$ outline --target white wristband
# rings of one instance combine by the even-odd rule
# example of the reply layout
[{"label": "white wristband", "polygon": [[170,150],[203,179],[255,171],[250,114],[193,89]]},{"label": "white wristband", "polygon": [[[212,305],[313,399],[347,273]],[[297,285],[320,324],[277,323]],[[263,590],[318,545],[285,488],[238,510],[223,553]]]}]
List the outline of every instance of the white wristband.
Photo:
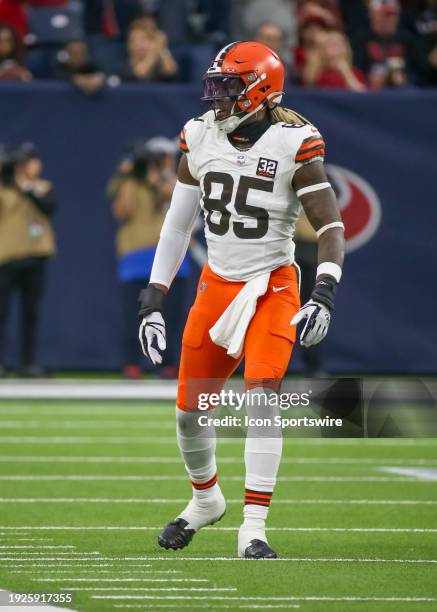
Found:
[{"label": "white wristband", "polygon": [[328,182],[323,182],[321,183],[315,184],[305,187],[302,188],[296,191],[296,194],[298,198],[306,194],[328,188],[332,187],[330,186],[332,185]]},{"label": "white wristband", "polygon": [[332,262],[324,262],[319,264],[317,268],[316,278],[323,274],[326,274],[331,276],[339,283],[342,275],[342,271],[341,267],[337,264]]},{"label": "white wristband", "polygon": [[321,227],[316,233],[318,239],[323,233],[332,228],[340,228],[344,230],[344,224],[341,222],[333,222]]}]

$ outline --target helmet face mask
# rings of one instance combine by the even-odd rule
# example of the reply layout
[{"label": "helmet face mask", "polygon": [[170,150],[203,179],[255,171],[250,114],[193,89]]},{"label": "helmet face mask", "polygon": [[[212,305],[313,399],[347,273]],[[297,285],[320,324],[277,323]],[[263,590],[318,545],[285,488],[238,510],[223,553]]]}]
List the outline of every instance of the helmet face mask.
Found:
[{"label": "helmet face mask", "polygon": [[237,99],[243,92],[245,88],[245,83],[239,76],[219,75],[214,76],[206,75],[204,78],[204,95],[201,100],[210,101],[222,98],[228,98]]},{"label": "helmet face mask", "polygon": [[216,121],[221,121],[239,112],[237,101],[244,98],[244,93],[246,86],[244,82],[239,76],[233,75],[218,75],[212,76],[206,75],[204,78],[204,96],[200,99],[208,103],[214,112]]}]

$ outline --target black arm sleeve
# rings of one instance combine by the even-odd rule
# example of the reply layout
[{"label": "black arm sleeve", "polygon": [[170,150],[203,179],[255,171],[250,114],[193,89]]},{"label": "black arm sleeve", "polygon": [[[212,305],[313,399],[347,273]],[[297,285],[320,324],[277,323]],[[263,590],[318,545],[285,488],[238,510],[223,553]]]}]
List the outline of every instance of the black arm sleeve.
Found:
[{"label": "black arm sleeve", "polygon": [[310,297],[315,301],[323,304],[332,312],[334,309],[335,297],[338,283],[331,275],[323,274],[317,278],[315,287]]},{"label": "black arm sleeve", "polygon": [[139,318],[141,319],[145,316],[154,312],[159,312],[163,314],[165,305],[166,297],[164,292],[150,283],[145,289],[141,290],[138,300],[140,306],[139,309]]}]

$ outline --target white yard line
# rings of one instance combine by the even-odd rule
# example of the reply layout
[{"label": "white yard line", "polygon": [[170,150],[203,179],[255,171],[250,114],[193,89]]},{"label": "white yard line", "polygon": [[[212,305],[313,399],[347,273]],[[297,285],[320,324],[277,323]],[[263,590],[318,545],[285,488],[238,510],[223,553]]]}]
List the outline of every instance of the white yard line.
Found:
[{"label": "white yard line", "polygon": [[[210,579],[198,578],[100,578],[61,578],[67,582],[108,582],[112,583],[117,582],[179,582],[177,583],[186,582],[203,583],[210,582]],[[37,582],[59,582],[60,578],[38,578]]]},{"label": "white yard line", "polygon": [[[146,475],[142,476],[134,475],[122,476],[124,475],[63,475],[0,475],[0,481],[85,481],[149,481],[147,480],[156,481],[162,480],[175,481],[188,481],[188,476],[154,475],[150,476]],[[417,479],[407,478],[403,479],[395,478],[375,477],[379,480],[385,481],[390,480],[399,482],[406,481],[416,482]],[[244,477],[226,477],[226,480],[234,480],[243,481]]]},{"label": "white yard line", "polygon": [[[133,444],[151,444],[176,445],[176,436],[71,436],[39,436],[25,435],[19,436],[7,435],[5,436],[0,436],[0,442],[4,444],[42,444],[46,445],[53,444],[104,444],[111,445],[124,444],[128,443]],[[223,437],[219,439],[221,445],[240,445],[243,441],[243,437]],[[401,440],[397,446],[419,446],[416,444],[404,444]],[[433,446],[437,446],[436,442],[428,441],[426,445]],[[383,439],[377,446],[385,446]],[[294,440],[289,437],[290,443],[294,444]],[[422,442],[421,447],[426,446]]]},{"label": "white yard line", "polygon": [[[30,538],[32,537],[26,538],[16,538],[14,535],[14,541],[21,542],[19,541],[23,542],[28,541],[28,542],[45,541],[53,541],[53,538]],[[19,535],[20,535],[20,533],[16,534]]]},{"label": "white yard line", "polygon": [[[188,481],[187,476],[183,475],[77,475],[47,475],[0,475],[0,481],[99,481],[134,481]],[[412,474],[408,477],[354,476],[307,476],[303,475],[289,476],[279,476],[276,481],[287,482],[384,482],[419,483],[425,480],[437,480],[437,474],[435,478],[421,477]],[[244,476],[223,476],[223,480],[240,482],[244,481]]]},{"label": "white yard line", "polygon": [[[437,533],[437,528],[378,528],[356,527],[347,528],[333,527],[266,527],[267,531],[314,532],[341,532],[388,533]],[[35,530],[62,531],[104,530],[127,531],[131,530],[136,531],[154,531],[162,529],[162,526],[36,526],[31,528]],[[222,531],[235,531],[239,529],[239,526],[231,527],[211,526],[213,527],[204,527],[203,530]],[[20,530],[20,527],[4,527],[12,532]]]},{"label": "white yard line", "polygon": [[[50,462],[63,463],[159,463],[170,464],[175,463],[182,465],[180,457],[128,457],[98,456],[65,456],[51,455],[47,456],[33,455],[29,456],[11,455],[0,455],[0,462],[13,463],[46,463]],[[234,463],[238,460],[230,457],[221,462],[230,463]]]},{"label": "white yard line", "polygon": [[[0,462],[13,463],[104,463],[177,464],[182,465],[181,457],[133,456],[79,456],[70,455],[66,456],[54,455],[0,455]],[[411,466],[419,465],[422,466],[437,466],[437,460],[431,459],[371,458],[367,457],[357,458],[333,457],[290,457],[284,456],[281,461],[282,464],[347,465],[379,465],[388,466],[392,465]],[[244,461],[243,457],[221,456],[217,457],[218,463],[240,464]]]},{"label": "white yard line", "polygon": [[108,560],[112,560],[115,558],[109,557],[111,558],[103,557],[88,557],[68,558],[58,557],[60,556],[54,557],[37,557],[39,558],[31,557],[20,557],[14,556],[16,557],[0,557],[0,561],[33,561],[31,562],[38,561],[69,561],[73,562],[78,561],[101,560],[99,561]]},{"label": "white yard line", "polygon": [[[270,561],[285,562],[326,562],[330,563],[335,562],[358,563],[385,563],[408,564],[437,564],[437,559],[393,559],[369,558],[315,557],[283,557]],[[210,561],[242,561],[240,562],[252,561],[249,559],[242,559],[235,557],[169,557],[161,556],[149,557],[139,557],[149,561]],[[125,560],[134,560],[140,558],[126,557]]]},{"label": "white yard line", "polygon": [[[46,445],[69,444],[103,444],[107,445],[132,444],[149,444],[170,445],[174,446],[176,443],[176,436],[82,436],[0,436],[0,443],[7,444],[42,444]],[[231,438],[222,437],[220,440],[220,445],[241,445],[243,442],[243,437]],[[436,446],[435,442],[428,442],[428,445]],[[404,446],[400,443],[399,446]]]},{"label": "white yard line", "polygon": [[[433,602],[437,601],[437,598],[429,597],[406,597],[391,596],[387,597],[381,596],[343,596],[339,597],[331,596],[295,596],[293,597],[288,597],[287,600],[302,601],[316,601],[329,602],[348,601],[359,602],[372,601],[395,602]],[[281,598],[274,597],[272,599],[279,599]]]},{"label": "white yard line", "polygon": [[[25,504],[42,503],[82,503],[127,504],[165,504],[186,503],[186,499],[182,498],[0,498],[0,503],[21,503]],[[437,500],[390,500],[384,499],[380,500],[370,499],[274,499],[275,506],[276,504],[292,505],[352,505],[437,505]],[[237,504],[242,504],[242,499],[228,499],[226,503]]]},{"label": "white yard line", "polygon": [[[129,574],[132,579],[132,570],[121,570],[113,568],[115,569],[98,569],[94,576],[84,577],[84,580],[98,580],[95,575],[102,574],[108,574],[116,572],[117,576],[121,574]],[[178,570],[141,570],[141,576],[134,576],[134,578],[142,579],[145,574],[183,574],[183,572]],[[57,580],[76,580],[77,573],[75,572],[74,576],[59,576]],[[34,570],[27,569],[17,572],[17,574],[35,574]],[[75,570],[78,567],[89,567],[88,565],[82,566],[75,565],[70,567]],[[50,568],[50,574],[55,574],[55,568]],[[108,562],[104,567],[112,567]],[[141,567],[153,567],[150,565],[144,565]],[[28,567],[28,565],[20,565],[19,567]],[[64,573],[67,571],[63,569],[59,572]],[[35,580],[38,580],[38,576],[35,576]],[[16,566],[9,565],[8,567],[14,567]],[[40,576],[45,576],[46,572]]]},{"label": "white yard line", "polygon": [[[42,444],[46,445],[55,444],[103,444],[107,445],[128,444],[170,444],[175,445],[176,441],[175,437],[140,436],[0,436],[0,443],[5,444]],[[241,443],[242,439],[222,439],[222,442],[233,444]]]},{"label": "white yard line", "polygon": [[[238,609],[275,609],[279,608],[294,609],[298,609],[302,607],[298,604],[272,605],[262,604],[264,605],[251,605],[233,605],[231,610]],[[178,603],[177,606],[169,604],[154,604],[152,608],[169,608],[173,609],[175,608],[206,609],[210,607],[206,604],[192,604],[186,605]],[[151,609],[151,608],[142,604],[114,604],[113,608],[124,608],[122,609],[131,608],[140,609],[145,611]],[[220,605],[214,604],[214,609],[220,608],[223,609],[231,609],[231,606],[227,605]]]},{"label": "white yard line", "polygon": [[83,421],[75,420],[55,420],[51,422],[32,420],[34,421],[24,420],[2,420],[0,417],[0,430],[5,429],[42,429],[46,430],[55,429],[94,429],[98,430],[105,429],[138,429],[140,428],[149,429],[153,428],[175,430],[175,425],[173,421],[170,422],[165,419],[159,420],[152,420],[144,419],[140,421],[131,421],[127,420],[123,421],[115,421],[101,420],[97,421],[87,420]]},{"label": "white yard line", "polygon": [[[65,568],[72,569],[83,568],[87,570],[92,569],[90,570],[97,569],[99,572],[101,567],[114,569],[108,571],[118,571],[116,567],[113,563],[97,563],[80,565],[75,563],[59,563],[58,560],[51,561],[47,561],[43,564],[32,563],[31,568],[40,568],[51,572],[56,571],[65,571],[58,568]],[[29,568],[30,564],[26,563],[16,564],[18,563],[3,563],[4,559],[2,559],[2,566],[8,569],[25,568]],[[147,565],[141,565],[141,567],[151,567],[151,564]],[[135,567],[132,563],[129,567]],[[34,569],[30,570],[27,570],[33,573]],[[43,559],[38,559],[36,560],[40,561]],[[18,559],[14,559],[16,562]],[[35,562],[35,559],[31,560]],[[62,561],[66,561],[64,558]],[[19,559],[20,561],[24,559]]]},{"label": "white yard line", "polygon": [[[282,610],[283,608],[290,609],[290,608],[297,609],[301,607],[301,606],[297,604],[286,604],[282,605],[280,604],[276,605],[268,604],[270,605],[266,605],[262,604],[264,605],[240,605],[236,607],[239,609],[277,609],[281,608]],[[167,607],[171,607],[173,606],[169,606]]]},{"label": "white yard line", "polygon": [[12,546],[4,545],[0,545],[0,550],[24,549],[62,549],[69,548],[67,549],[76,548],[76,546],[70,545],[40,545],[36,546],[32,545],[10,545]]},{"label": "white yard line", "polygon": [[[179,582],[209,582],[209,579],[189,579],[185,578],[171,579],[159,579],[139,577],[137,578],[119,578],[77,577],[65,577],[61,578],[57,577],[58,578],[36,578],[35,580],[39,582],[56,582],[60,580],[67,582],[103,582],[116,583],[124,582],[122,583],[131,582],[164,582],[168,581]],[[174,570],[164,571],[166,570],[161,570],[161,572],[169,573],[170,572],[174,573]],[[155,572],[151,569],[151,573]]]},{"label": "white yard line", "polygon": [[131,404],[107,403],[103,406],[97,403],[91,402],[84,407],[76,403],[62,406],[50,407],[46,405],[32,405],[31,407],[17,406],[12,408],[8,407],[3,407],[0,403],[0,421],[3,416],[15,418],[15,420],[20,416],[29,416],[34,419],[44,416],[54,416],[58,418],[66,417],[71,419],[78,417],[111,417],[120,418],[121,415],[126,416],[137,417],[146,420],[151,417],[161,417],[164,421],[168,420],[174,422],[174,408],[164,404],[160,407],[158,403],[151,406],[145,403]]},{"label": "white yard line", "polygon": [[[56,550],[53,554],[60,555],[89,555],[91,559],[96,555],[102,554],[96,550],[84,552],[79,552],[71,550],[65,551],[60,550]],[[27,550],[22,552],[0,552],[0,555],[51,555],[52,553],[44,550],[42,551],[31,551]],[[6,546],[8,550],[12,548],[22,548],[21,546],[17,547],[13,546]],[[48,548],[58,548],[57,546],[48,546]],[[44,546],[38,546],[35,548],[47,548]],[[68,546],[62,546],[60,548],[71,548]],[[77,548],[74,545],[73,548]]]},{"label": "white yard line", "polygon": [[0,399],[57,399],[61,401],[76,400],[175,400],[177,389],[176,381],[159,382],[135,381],[91,381],[83,380],[79,381],[69,380],[40,380],[34,383],[21,381],[18,383],[6,381],[2,381],[0,385]]},{"label": "white yard line", "polygon": [[[373,563],[417,564],[437,564],[437,559],[394,559],[372,558],[313,557],[282,557],[282,558],[270,560],[273,562],[322,562]],[[163,561],[167,562],[184,561],[239,561],[244,562],[252,560],[247,559],[242,559],[235,557],[200,557],[168,556],[139,556],[135,557],[101,557],[97,559],[100,561],[119,561],[123,562],[136,561]],[[18,558],[2,558],[2,561],[35,561],[35,558],[17,559]],[[40,558],[37,561],[62,561],[65,559],[54,557]],[[68,561],[88,561],[89,557],[82,559],[68,559]]]},{"label": "white yard line", "polygon": [[[217,600],[240,601],[305,601],[306,597],[282,596],[284,597],[276,596],[210,596],[162,596],[134,595],[123,595],[119,596],[113,595],[94,595],[92,599],[122,599],[147,600],[151,599],[178,600],[192,599],[197,600]],[[369,597],[319,598],[314,599],[310,598],[309,601],[370,601],[393,602],[436,602],[437,598],[427,597]]]},{"label": "white yard line", "polygon": [[[391,446],[395,447],[402,446],[437,446],[437,439],[433,436],[417,438],[292,438],[293,445],[314,446],[355,446],[359,445],[368,447],[369,446]],[[286,412],[284,416],[288,416]]]},{"label": "white yard line", "polygon": [[103,592],[107,591],[114,592],[162,592],[176,591],[205,592],[213,591],[218,592],[235,592],[239,590],[235,587],[173,587],[121,587],[117,586],[111,587],[87,587],[67,586],[63,586],[62,590],[78,592],[83,592],[91,591],[96,592],[98,591]]},{"label": "white yard line", "polygon": [[[0,560],[4,557],[1,555],[17,555],[19,559],[19,555],[37,555],[52,554],[45,551],[41,551],[35,552],[26,551],[24,552],[0,552]],[[91,559],[96,555],[100,555],[100,552],[75,552],[71,551],[65,552],[59,551],[57,550],[55,554],[60,555],[75,555],[90,556]],[[6,547],[9,549],[10,547]],[[40,547],[43,548],[45,547]]]},{"label": "white yard line", "polygon": [[413,468],[384,467],[381,470],[389,473],[407,476],[411,478],[415,478],[419,481],[437,481],[437,469]]},{"label": "white yard line", "polygon": [[[178,603],[177,606],[174,604],[154,604],[152,609],[160,608],[167,608],[175,609],[175,607],[179,608],[202,609],[207,609],[211,607],[204,603],[202,604],[194,604],[192,603],[188,605]],[[262,609],[275,607],[282,608],[300,608],[300,605],[292,604],[280,605],[276,606],[268,605],[259,606],[241,605],[236,605],[232,606],[232,610],[236,609],[257,607]],[[145,604],[114,604],[112,608],[135,609],[140,609],[144,611],[151,610],[151,608]],[[214,609],[220,608],[223,609],[231,609],[231,606],[214,604]]]}]

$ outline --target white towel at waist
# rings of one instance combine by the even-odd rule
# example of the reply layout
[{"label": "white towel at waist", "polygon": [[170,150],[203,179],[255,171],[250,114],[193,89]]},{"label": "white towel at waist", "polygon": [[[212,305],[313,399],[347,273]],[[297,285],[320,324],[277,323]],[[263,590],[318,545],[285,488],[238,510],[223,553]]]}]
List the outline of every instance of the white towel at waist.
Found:
[{"label": "white towel at waist", "polygon": [[239,292],[214,325],[209,331],[210,337],[214,343],[227,349],[227,353],[233,358],[238,359],[241,354],[247,329],[252,318],[256,310],[256,306],[258,298],[266,293],[268,286],[270,276],[270,272],[268,272],[249,280]]}]

